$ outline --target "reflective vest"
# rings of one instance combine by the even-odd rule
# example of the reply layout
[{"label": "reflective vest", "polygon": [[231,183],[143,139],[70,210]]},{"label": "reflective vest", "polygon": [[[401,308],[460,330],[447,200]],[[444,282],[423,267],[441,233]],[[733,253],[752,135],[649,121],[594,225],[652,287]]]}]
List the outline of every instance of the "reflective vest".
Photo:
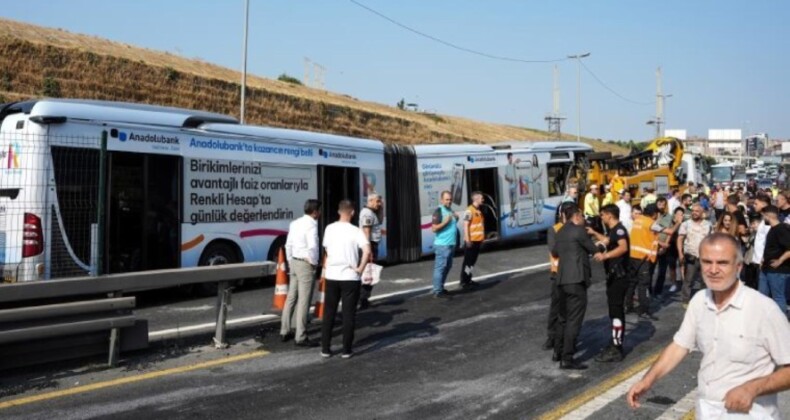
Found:
[{"label": "reflective vest", "polygon": [[630,257],[635,259],[642,260],[646,258],[652,263],[656,260],[658,242],[656,233],[651,230],[654,220],[647,216],[642,215],[633,220],[630,235]]},{"label": "reflective vest", "polygon": [[469,226],[469,237],[472,242],[479,242],[483,241],[485,236],[483,216],[482,212],[478,209],[471,205],[468,207],[468,211],[472,214]]},{"label": "reflective vest", "polygon": [[[550,259],[550,272],[554,274],[558,273],[559,262],[559,258],[553,256],[550,251],[549,255]],[[563,224],[564,223],[556,223],[553,227],[555,234],[562,228]]]}]

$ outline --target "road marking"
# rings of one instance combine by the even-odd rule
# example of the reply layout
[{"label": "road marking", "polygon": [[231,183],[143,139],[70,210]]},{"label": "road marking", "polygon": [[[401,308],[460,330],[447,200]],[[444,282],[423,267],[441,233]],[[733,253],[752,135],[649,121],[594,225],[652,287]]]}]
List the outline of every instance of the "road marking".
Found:
[{"label": "road marking", "polygon": [[561,405],[539,417],[540,420],[554,420],[559,419],[583,406],[592,400],[623,382],[637,375],[655,362],[663,349],[658,350],[649,354],[641,360],[620,373],[602,382],[561,404]]},{"label": "road marking", "polygon": [[641,379],[643,375],[647,372],[648,368],[644,368],[626,380],[607,390],[573,411],[562,417],[566,419],[580,420],[590,418],[596,412],[612,402],[623,397],[633,385]]},{"label": "road marking", "polygon": [[[213,322],[188,326],[178,327],[159,331],[149,332],[149,341],[159,341],[177,338],[186,333],[202,333],[214,331],[217,325]],[[268,314],[264,314],[228,320],[226,326],[242,327],[249,326],[280,319],[280,315]],[[545,263],[494,273],[487,274],[473,279],[478,282],[483,282],[492,278],[548,267],[551,263]],[[415,294],[419,294],[431,291],[433,286],[425,286],[416,288],[398,291],[374,296],[369,299],[374,302],[401,295]],[[455,286],[460,285],[459,280],[445,284],[449,286]],[[310,307],[310,313],[313,313],[315,307]]]},{"label": "road marking", "polygon": [[193,365],[179,367],[127,377],[81,386],[63,390],[46,393],[0,402],[0,409],[4,409],[46,400],[84,393],[98,390],[157,378],[170,375],[188,372],[255,358],[266,356],[270,352],[263,350],[248,353],[205,362]]},{"label": "road marking", "polygon": [[698,396],[697,388],[695,387],[675,404],[663,413],[657,420],[671,420],[680,418],[684,420],[689,419],[693,420],[695,416],[696,401]]}]

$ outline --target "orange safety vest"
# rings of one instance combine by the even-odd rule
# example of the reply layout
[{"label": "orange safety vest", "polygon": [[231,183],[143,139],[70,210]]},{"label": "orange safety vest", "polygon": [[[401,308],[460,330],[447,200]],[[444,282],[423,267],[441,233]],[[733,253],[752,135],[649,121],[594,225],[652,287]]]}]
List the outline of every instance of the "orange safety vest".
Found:
[{"label": "orange safety vest", "polygon": [[484,240],[485,236],[483,217],[483,213],[472,205],[468,206],[468,210],[472,215],[469,226],[469,237],[472,242],[480,242]]},{"label": "orange safety vest", "polygon": [[658,237],[657,233],[651,230],[654,220],[647,216],[641,215],[633,221],[630,237],[630,257],[636,259],[642,260],[646,258],[652,263],[656,261],[658,241]]},{"label": "orange safety vest", "polygon": [[[549,255],[550,261],[550,272],[554,274],[558,273],[559,262],[559,258],[553,256],[550,251]],[[564,223],[556,223],[553,227],[555,233],[556,233],[562,228],[563,224]]]}]

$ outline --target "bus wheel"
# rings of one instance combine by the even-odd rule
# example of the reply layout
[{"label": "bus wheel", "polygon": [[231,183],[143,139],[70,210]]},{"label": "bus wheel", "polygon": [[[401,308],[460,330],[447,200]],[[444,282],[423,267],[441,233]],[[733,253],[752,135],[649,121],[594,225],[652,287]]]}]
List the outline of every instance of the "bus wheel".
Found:
[{"label": "bus wheel", "polygon": [[[230,264],[238,262],[238,258],[236,253],[230,245],[221,242],[210,245],[203,253],[199,261],[199,266],[209,266]],[[216,295],[218,290],[218,283],[204,283],[197,285],[197,291],[199,295],[207,296]]]}]

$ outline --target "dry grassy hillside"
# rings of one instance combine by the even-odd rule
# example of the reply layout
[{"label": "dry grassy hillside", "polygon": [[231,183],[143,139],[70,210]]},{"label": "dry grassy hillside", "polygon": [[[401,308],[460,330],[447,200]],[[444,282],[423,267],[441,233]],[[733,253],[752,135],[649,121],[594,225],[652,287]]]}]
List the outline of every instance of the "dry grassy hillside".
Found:
[{"label": "dry grassy hillside", "polygon": [[[99,38],[0,19],[0,94],[8,101],[40,96],[52,96],[137,102],[206,110],[238,117],[238,106],[240,99],[240,74],[236,71],[202,61],[136,47]],[[542,140],[547,138],[546,132],[524,128],[480,122],[458,117],[411,112],[380,104],[362,101],[343,95],[248,75],[247,123],[328,132],[345,135],[380,139],[386,142],[406,144],[464,142],[498,142],[510,140]],[[596,150],[623,153],[624,149],[604,142],[588,140]]]}]

